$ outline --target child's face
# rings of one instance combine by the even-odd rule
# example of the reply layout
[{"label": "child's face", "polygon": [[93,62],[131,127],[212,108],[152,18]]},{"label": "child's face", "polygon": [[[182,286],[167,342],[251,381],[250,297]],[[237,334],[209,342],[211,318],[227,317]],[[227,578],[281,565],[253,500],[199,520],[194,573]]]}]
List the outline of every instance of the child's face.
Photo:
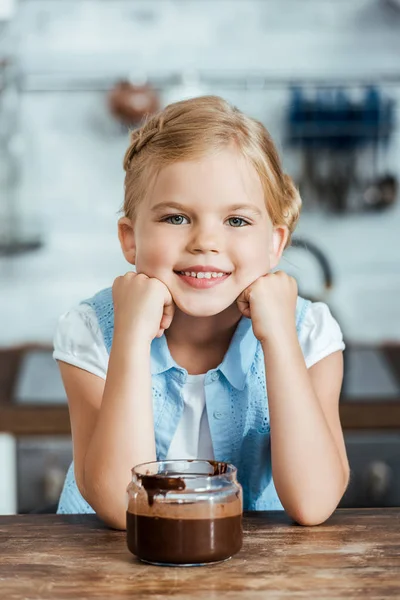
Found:
[{"label": "child's face", "polygon": [[[232,305],[243,290],[259,277],[268,273],[278,262],[287,238],[286,227],[273,228],[266,208],[260,179],[255,169],[232,147],[214,156],[170,165],[161,170],[154,182],[146,200],[140,205],[132,228],[125,228],[125,234],[121,236],[121,223],[131,223],[126,218],[120,219],[120,237],[125,256],[129,262],[136,264],[136,271],[161,280],[169,289],[177,307],[187,314],[198,317],[218,314]],[[200,279],[186,276],[180,272],[195,272],[199,266],[206,267],[209,272],[218,271],[225,273],[222,277],[208,276]]]}]

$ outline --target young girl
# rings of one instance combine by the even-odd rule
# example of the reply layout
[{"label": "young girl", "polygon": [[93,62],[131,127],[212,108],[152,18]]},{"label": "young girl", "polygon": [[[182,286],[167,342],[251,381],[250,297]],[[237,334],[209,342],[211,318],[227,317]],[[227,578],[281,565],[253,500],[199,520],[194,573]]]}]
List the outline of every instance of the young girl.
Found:
[{"label": "young girl", "polygon": [[285,510],[301,525],[315,525],[327,520],[339,502],[348,483],[349,469],[338,413],[338,403],[342,380],[342,351],[344,346],[340,330],[325,304],[310,302],[299,297],[295,280],[281,271],[272,273],[291,237],[302,203],[289,177],[283,174],[275,147],[264,126],[217,97],[202,97],[172,104],[133,133],[124,161],[125,179],[124,215],[118,222],[119,239],[126,260],[137,269],[115,279],[112,287],[101,291],[61,317],[55,337],[54,357],[58,360],[69,403],[74,460],[68,472],[58,508],[59,513],[96,512],[109,526],[125,529],[126,491],[133,465],[160,459],[200,458],[231,462],[237,466],[245,510]]}]

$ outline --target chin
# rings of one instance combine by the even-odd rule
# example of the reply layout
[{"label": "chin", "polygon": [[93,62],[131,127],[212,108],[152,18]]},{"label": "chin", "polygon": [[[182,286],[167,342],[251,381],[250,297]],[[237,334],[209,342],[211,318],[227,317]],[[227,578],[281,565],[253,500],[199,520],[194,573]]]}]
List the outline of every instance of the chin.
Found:
[{"label": "chin", "polygon": [[213,301],[208,301],[204,298],[195,300],[190,300],[182,298],[174,298],[174,301],[178,309],[184,313],[193,317],[210,317],[219,314],[227,309],[234,302],[223,302],[215,300]]}]

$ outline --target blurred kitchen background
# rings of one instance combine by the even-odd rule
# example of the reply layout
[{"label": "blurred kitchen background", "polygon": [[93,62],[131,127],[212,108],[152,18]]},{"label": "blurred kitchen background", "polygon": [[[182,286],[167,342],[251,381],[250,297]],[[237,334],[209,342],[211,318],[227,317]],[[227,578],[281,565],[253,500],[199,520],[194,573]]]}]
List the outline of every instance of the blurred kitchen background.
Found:
[{"label": "blurred kitchen background", "polygon": [[341,414],[352,471],[352,481],[341,506],[400,506],[400,209],[398,183],[400,175],[400,2],[393,0],[95,0],[0,0],[0,513],[54,510],[72,453],[66,398],[55,362],[51,359],[52,340],[58,317],[82,299],[111,284],[116,276],[129,270],[118,245],[116,223],[123,198],[122,158],[128,142],[128,127],[137,125],[143,115],[176,100],[204,94],[220,94],[266,125],[282,153],[284,165],[300,187],[305,207],[292,245],[280,266],[296,277],[302,295],[327,302],[343,330],[347,347]]}]

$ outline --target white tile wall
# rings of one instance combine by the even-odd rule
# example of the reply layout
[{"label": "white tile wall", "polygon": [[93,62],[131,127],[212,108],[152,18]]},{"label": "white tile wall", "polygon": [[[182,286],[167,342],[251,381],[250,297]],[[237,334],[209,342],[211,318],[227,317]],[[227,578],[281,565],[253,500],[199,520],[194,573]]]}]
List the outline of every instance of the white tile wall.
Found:
[{"label": "white tile wall", "polygon": [[[158,75],[195,68],[210,72],[261,72],[277,76],[311,77],[400,75],[400,15],[383,9],[383,2],[362,0],[347,1],[309,0],[300,3],[295,0],[147,0],[102,2],[91,0],[26,0],[21,2],[16,28],[19,61],[25,74],[121,75],[131,73]],[[83,298],[112,283],[113,278],[128,268],[120,253],[116,233],[117,211],[122,201],[123,173],[121,163],[127,139],[107,114],[102,93],[27,92],[22,96],[20,122],[22,146],[21,181],[18,197],[24,231],[42,232],[45,244],[41,251],[9,259],[0,259],[0,282],[1,346],[26,341],[50,342],[58,315]],[[329,300],[349,340],[378,342],[384,339],[400,340],[400,246],[399,242],[400,204],[391,213],[336,218],[304,213],[297,232],[315,242],[326,252],[334,268],[335,285]],[[244,92],[199,88],[199,93],[219,93],[265,122],[280,145],[282,111],[287,97],[285,87],[265,91]],[[282,263],[296,274],[304,290],[320,293],[318,270],[311,259],[294,253],[288,256],[298,267]],[[399,137],[388,161],[398,174]],[[165,90],[164,102],[180,97],[182,90]],[[283,154],[289,172],[296,169],[292,155]]]}]

